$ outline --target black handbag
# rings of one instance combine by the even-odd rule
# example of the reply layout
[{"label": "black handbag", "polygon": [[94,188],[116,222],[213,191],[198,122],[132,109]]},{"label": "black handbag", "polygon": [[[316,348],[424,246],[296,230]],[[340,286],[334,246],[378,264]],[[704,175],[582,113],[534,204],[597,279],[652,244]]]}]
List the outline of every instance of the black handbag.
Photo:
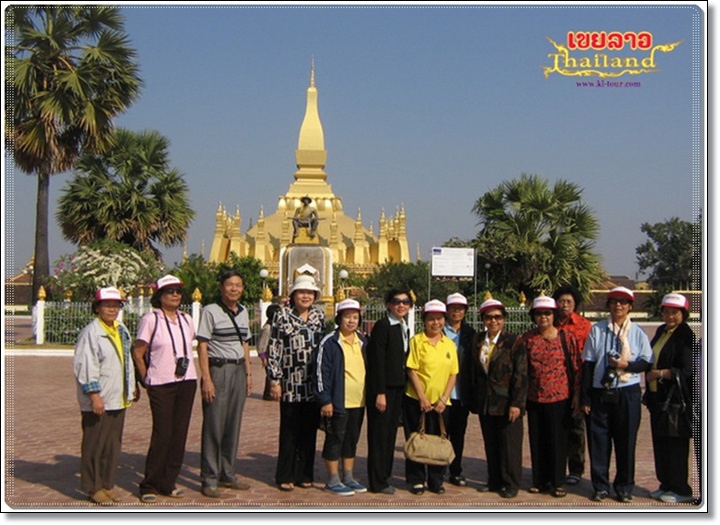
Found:
[{"label": "black handbag", "polygon": [[[670,386],[666,399],[656,405],[656,414],[654,429],[659,436],[678,437],[683,435],[690,429],[691,421],[690,422],[691,411],[685,401],[679,375],[675,375],[675,382]],[[673,402],[673,393],[677,389],[679,396],[679,402]]]}]

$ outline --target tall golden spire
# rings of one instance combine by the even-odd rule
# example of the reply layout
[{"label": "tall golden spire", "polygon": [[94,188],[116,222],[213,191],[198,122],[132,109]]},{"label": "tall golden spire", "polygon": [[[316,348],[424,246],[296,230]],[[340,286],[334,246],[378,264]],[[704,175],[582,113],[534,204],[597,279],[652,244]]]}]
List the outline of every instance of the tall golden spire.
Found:
[{"label": "tall golden spire", "polygon": [[299,170],[295,174],[295,180],[307,179],[326,180],[327,176],[323,170],[326,163],[327,154],[324,143],[324,134],[318,111],[318,94],[315,84],[315,68],[313,59],[311,66],[311,73],[310,86],[307,91],[307,99],[305,116],[301,125],[296,153],[296,163]]}]

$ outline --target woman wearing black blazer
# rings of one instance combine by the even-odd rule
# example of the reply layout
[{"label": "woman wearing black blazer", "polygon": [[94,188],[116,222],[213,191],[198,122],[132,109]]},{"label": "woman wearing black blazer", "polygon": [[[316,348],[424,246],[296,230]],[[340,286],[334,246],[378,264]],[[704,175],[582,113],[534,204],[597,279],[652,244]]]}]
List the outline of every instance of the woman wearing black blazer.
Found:
[{"label": "woman wearing black blazer", "polygon": [[504,330],[506,310],[500,300],[488,299],[479,307],[485,330],[477,334],[471,347],[472,351],[467,353],[461,365],[461,394],[468,402],[470,412],[478,414],[484,442],[488,472],[488,482],[477,489],[481,492],[497,491],[502,498],[513,498],[517,495],[522,476],[522,461],[523,417],[525,413],[528,384],[528,369],[526,349],[521,338]]},{"label": "woman wearing black blazer", "polygon": [[[650,494],[652,498],[669,503],[679,503],[693,501],[692,489],[688,483],[689,473],[688,464],[690,439],[692,435],[691,420],[690,416],[692,412],[693,350],[696,337],[686,321],[689,315],[689,304],[687,299],[679,294],[673,293],[664,296],[661,307],[664,324],[660,326],[651,342],[655,359],[653,368],[646,373],[646,388],[645,403],[650,412],[653,447],[656,474],[660,484],[660,488]],[[669,436],[658,424],[662,403],[668,398],[672,385],[676,385],[672,390],[671,403],[679,403],[682,396],[687,406],[684,416],[680,418],[681,424],[678,436]]]},{"label": "woman wearing black blazer", "polygon": [[386,304],[388,315],[376,323],[371,332],[367,347],[366,380],[366,406],[368,421],[367,431],[368,453],[368,479],[370,492],[393,494],[395,489],[389,483],[392,473],[395,445],[402,407],[405,386],[407,378],[405,368],[410,333],[406,318],[413,301],[408,290],[400,289],[392,289],[386,295]]}]

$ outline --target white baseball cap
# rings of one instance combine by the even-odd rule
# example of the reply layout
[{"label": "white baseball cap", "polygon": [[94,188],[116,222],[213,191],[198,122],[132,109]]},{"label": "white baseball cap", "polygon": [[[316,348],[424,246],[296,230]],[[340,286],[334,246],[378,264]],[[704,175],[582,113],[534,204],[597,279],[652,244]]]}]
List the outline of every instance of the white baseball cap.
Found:
[{"label": "white baseball cap", "polygon": [[502,302],[496,299],[489,299],[485,301],[480,305],[480,314],[482,315],[486,310],[493,309],[500,309],[504,311],[505,307]]},{"label": "white baseball cap", "polygon": [[155,289],[158,291],[164,288],[171,286],[176,286],[183,287],[184,283],[178,278],[172,275],[168,274],[159,279],[156,283]]},{"label": "white baseball cap", "polygon": [[466,297],[459,293],[454,293],[447,296],[446,303],[447,306],[454,304],[465,306],[468,307],[468,302]]},{"label": "white baseball cap", "polygon": [[349,298],[342,301],[337,304],[336,312],[338,313],[345,310],[354,310],[361,311],[361,306],[359,302],[353,299]]},{"label": "white baseball cap", "polygon": [[537,309],[542,309],[540,308],[549,309],[557,309],[557,304],[555,300],[550,297],[546,296],[539,296],[533,300],[531,311]]},{"label": "white baseball cap", "polygon": [[608,295],[608,299],[627,299],[634,302],[634,293],[629,289],[625,287],[620,286],[614,288],[609,291]]},{"label": "white baseball cap", "polygon": [[671,293],[664,296],[661,303],[661,307],[668,307],[689,310],[689,303],[688,299],[684,296],[680,294],[675,293]]},{"label": "white baseball cap", "polygon": [[432,312],[446,313],[446,305],[441,301],[436,299],[426,302],[422,309],[423,313],[434,313]]},{"label": "white baseball cap", "polygon": [[119,301],[122,305],[124,302],[121,292],[117,288],[113,287],[105,287],[97,290],[95,296],[94,301],[97,302],[108,300],[109,301]]}]

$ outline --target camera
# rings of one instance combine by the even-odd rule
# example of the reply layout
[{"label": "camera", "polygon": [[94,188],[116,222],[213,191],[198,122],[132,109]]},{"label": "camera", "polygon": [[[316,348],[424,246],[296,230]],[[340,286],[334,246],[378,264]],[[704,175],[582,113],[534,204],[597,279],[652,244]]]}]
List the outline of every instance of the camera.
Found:
[{"label": "camera", "polygon": [[184,377],[188,369],[189,365],[189,357],[180,357],[176,359],[176,363],[175,376],[178,377]]},{"label": "camera", "polygon": [[609,357],[610,357],[616,360],[620,359],[620,354],[615,351],[613,351],[609,353]]},{"label": "camera", "polygon": [[601,381],[602,386],[606,389],[610,389],[614,388],[617,382],[618,376],[616,368],[607,367]]}]

